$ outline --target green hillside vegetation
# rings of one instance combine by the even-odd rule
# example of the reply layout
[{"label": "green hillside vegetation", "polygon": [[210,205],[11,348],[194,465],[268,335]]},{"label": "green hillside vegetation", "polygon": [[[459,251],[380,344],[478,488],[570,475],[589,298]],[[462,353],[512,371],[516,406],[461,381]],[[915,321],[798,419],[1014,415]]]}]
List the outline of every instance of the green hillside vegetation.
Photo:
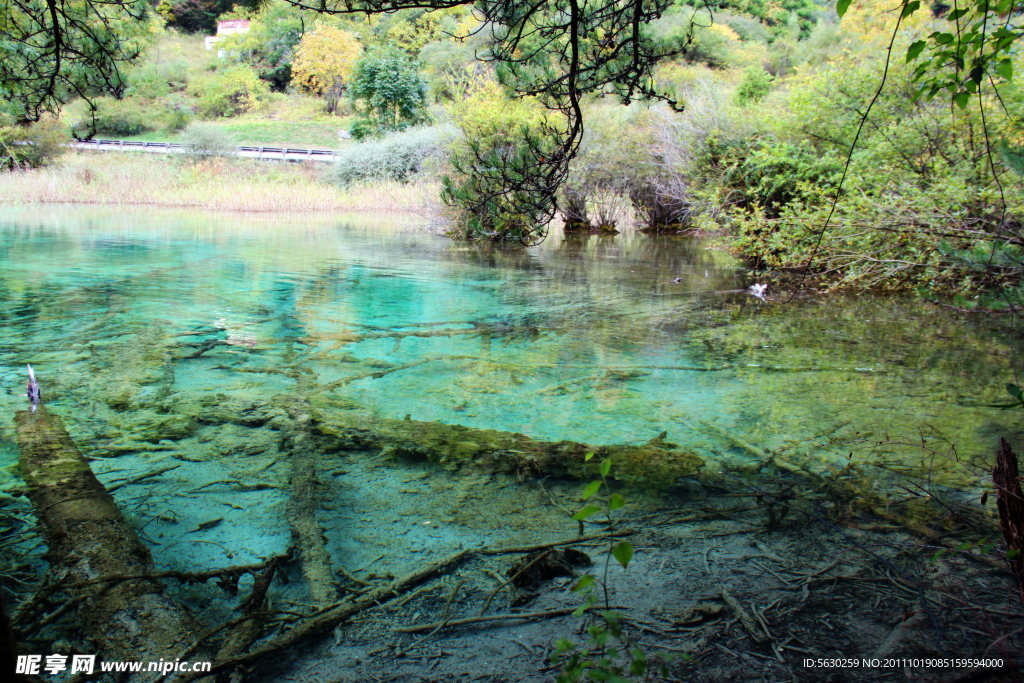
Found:
[{"label": "green hillside vegetation", "polygon": [[[1020,165],[1024,92],[1007,77],[980,100],[986,109],[951,106],[948,97],[915,98],[919,85],[904,55],[914,42],[948,29],[949,22],[924,9],[904,19],[886,71],[887,47],[895,16],[881,0],[860,1],[840,21],[833,6],[805,0],[723,2],[710,14],[706,6],[680,2],[647,29],[664,45],[687,46],[682,56],[659,64],[656,85],[684,105],[683,114],[654,103],[624,106],[595,96],[584,102],[586,126],[582,146],[558,195],[560,213],[568,229],[611,232],[633,225],[648,231],[698,231],[724,234],[731,250],[758,267],[797,271],[810,262],[826,287],[879,287],[974,297],[995,287],[1016,288],[1021,281],[1024,241],[1001,236],[1024,232]],[[507,193],[482,176],[483,170],[517,155],[544,154],[550,121],[540,100],[509,97],[492,65],[474,58],[485,51],[492,34],[465,7],[431,12],[408,10],[368,17],[324,17],[276,1],[260,12],[222,8],[220,18],[250,18],[250,32],[223,38],[212,52],[204,49],[202,34],[186,32],[210,27],[165,0],[160,11],[169,23],[154,28],[143,60],[130,70],[124,98],[74,102],[61,117],[74,131],[128,139],[188,141],[191,127],[202,124],[228,144],[266,144],[343,150],[337,170],[323,178],[346,187],[368,180],[444,182],[443,198],[453,207],[453,235],[514,240],[545,213],[528,192]],[[886,73],[887,82],[859,136],[834,215],[831,206],[863,114]],[[1019,52],[1000,68],[1021,73]]]}]

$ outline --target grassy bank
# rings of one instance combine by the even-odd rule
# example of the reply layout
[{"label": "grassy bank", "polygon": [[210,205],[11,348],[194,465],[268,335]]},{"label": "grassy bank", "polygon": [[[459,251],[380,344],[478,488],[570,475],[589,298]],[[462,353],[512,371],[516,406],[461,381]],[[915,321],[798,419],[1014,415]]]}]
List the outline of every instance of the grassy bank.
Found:
[{"label": "grassy bank", "polygon": [[211,158],[199,160],[146,154],[79,152],[66,155],[50,167],[0,174],[0,206],[48,203],[64,203],[177,207],[224,211],[263,212],[378,211],[396,211],[432,214],[438,209],[438,186],[430,180],[405,184],[391,181],[370,181],[345,188],[329,181],[330,165],[278,163],[264,161]]}]

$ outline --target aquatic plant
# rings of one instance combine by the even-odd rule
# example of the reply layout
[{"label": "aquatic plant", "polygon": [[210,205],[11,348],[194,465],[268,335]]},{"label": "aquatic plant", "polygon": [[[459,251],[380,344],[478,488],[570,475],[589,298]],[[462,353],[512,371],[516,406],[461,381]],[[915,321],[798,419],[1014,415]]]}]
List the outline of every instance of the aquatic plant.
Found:
[{"label": "aquatic plant", "polygon": [[[590,640],[590,646],[580,648],[568,638],[558,639],[551,663],[556,665],[561,657],[566,656],[562,671],[557,676],[558,683],[578,682],[585,674],[590,680],[609,681],[625,681],[624,674],[643,674],[647,669],[646,653],[636,646],[623,631],[623,621],[619,612],[612,611],[608,591],[608,573],[612,557],[626,570],[635,552],[627,540],[614,541],[614,537],[604,564],[603,574],[600,581],[592,574],[584,574],[571,589],[584,596],[584,602],[573,614],[579,618],[590,612],[591,622],[587,629]],[[607,500],[601,504],[588,503],[571,518],[579,523],[582,536],[584,520],[602,512],[606,516],[611,532],[615,521],[611,513],[624,507],[625,499],[619,492],[612,493],[607,482],[613,460],[609,457],[601,461],[598,471],[600,478],[587,484],[583,492],[583,500],[590,501],[603,487]],[[595,588],[599,585],[603,594],[603,609],[595,613],[591,610],[599,603]],[[595,455],[591,451],[584,458],[589,462]]]}]

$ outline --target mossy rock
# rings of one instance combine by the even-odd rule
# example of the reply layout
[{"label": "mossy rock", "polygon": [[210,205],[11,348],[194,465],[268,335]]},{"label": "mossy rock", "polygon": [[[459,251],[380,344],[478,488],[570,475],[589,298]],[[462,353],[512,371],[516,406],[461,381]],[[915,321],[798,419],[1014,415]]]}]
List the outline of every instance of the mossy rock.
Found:
[{"label": "mossy rock", "polygon": [[190,416],[179,414],[160,414],[150,411],[135,411],[128,413],[118,413],[110,421],[111,426],[120,431],[124,436],[133,441],[156,443],[165,439],[176,441],[190,436],[195,428],[195,422]]},{"label": "mossy rock", "polygon": [[222,393],[206,392],[183,392],[172,396],[163,402],[163,407],[170,412],[176,413],[206,424],[220,424],[229,423],[249,427],[260,427],[278,418],[287,418],[286,411],[266,401],[230,397]]}]

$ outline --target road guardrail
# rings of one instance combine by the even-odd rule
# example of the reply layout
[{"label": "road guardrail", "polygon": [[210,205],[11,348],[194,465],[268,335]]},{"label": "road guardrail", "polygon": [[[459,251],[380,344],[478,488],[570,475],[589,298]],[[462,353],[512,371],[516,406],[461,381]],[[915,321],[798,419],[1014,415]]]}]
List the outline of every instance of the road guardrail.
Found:
[{"label": "road guardrail", "polygon": [[[337,153],[333,150],[309,149],[301,149],[265,146],[238,146],[235,153],[239,158],[256,158],[262,160],[309,161],[334,162]],[[99,139],[71,143],[74,148],[104,151],[136,151],[174,153],[185,153],[189,151],[186,146],[180,143],[131,141]]]}]

